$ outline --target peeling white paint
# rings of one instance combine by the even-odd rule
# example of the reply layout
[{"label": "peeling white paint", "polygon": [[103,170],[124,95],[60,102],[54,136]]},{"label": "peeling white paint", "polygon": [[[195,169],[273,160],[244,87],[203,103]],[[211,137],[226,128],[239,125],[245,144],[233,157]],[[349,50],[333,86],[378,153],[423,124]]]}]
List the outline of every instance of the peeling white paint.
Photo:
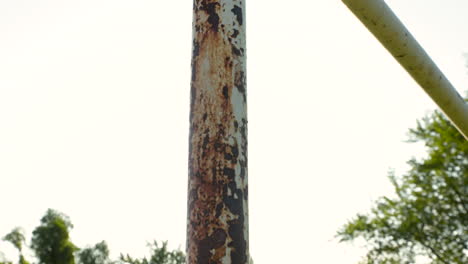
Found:
[{"label": "peeling white paint", "polygon": [[[187,263],[209,263],[246,264],[249,260],[248,240],[247,155],[247,120],[245,35],[245,0],[194,0],[192,75],[190,129],[189,182],[187,240]],[[198,196],[193,193],[203,194]]]}]

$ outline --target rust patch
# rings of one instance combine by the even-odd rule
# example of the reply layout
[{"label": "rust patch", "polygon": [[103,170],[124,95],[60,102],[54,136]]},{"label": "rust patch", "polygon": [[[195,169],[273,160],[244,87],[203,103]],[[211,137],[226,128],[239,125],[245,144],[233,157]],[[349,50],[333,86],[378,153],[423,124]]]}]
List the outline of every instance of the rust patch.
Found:
[{"label": "rust patch", "polygon": [[201,1],[201,5],[199,5],[199,9],[205,11],[208,16],[207,21],[211,26],[211,28],[214,32],[218,32],[219,22],[220,24],[220,20],[219,13],[218,15],[219,9],[220,3],[219,3],[215,1]]},{"label": "rust patch", "polygon": [[243,17],[244,0],[194,0],[194,36],[192,54],[192,70],[191,93],[189,167],[187,242],[187,263],[211,264],[220,263],[244,264],[248,262],[247,153],[247,128],[245,74],[245,31]]},{"label": "rust patch", "polygon": [[239,24],[239,25],[243,25],[243,19],[242,8],[238,7],[240,6],[235,5],[231,10],[234,14],[236,17]]}]

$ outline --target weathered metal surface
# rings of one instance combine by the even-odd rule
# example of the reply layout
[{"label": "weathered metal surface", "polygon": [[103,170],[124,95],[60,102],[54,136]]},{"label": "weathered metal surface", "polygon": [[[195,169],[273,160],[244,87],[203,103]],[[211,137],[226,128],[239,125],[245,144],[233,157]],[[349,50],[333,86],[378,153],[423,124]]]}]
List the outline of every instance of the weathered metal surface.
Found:
[{"label": "weathered metal surface", "polygon": [[218,263],[245,264],[249,261],[248,242],[247,134],[246,69],[245,30],[245,0],[194,0],[192,72],[191,91],[190,132],[187,240],[187,263],[211,264]]},{"label": "weathered metal surface", "polygon": [[348,7],[380,42],[406,70],[413,78],[425,91],[440,108],[464,136],[468,140],[468,105],[428,55],[393,12],[383,0],[342,0]]}]

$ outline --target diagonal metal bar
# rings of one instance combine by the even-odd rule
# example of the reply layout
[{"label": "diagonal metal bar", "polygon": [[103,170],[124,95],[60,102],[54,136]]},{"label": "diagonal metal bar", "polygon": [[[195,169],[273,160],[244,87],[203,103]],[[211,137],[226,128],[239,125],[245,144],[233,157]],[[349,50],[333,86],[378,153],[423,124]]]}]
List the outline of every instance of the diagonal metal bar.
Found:
[{"label": "diagonal metal bar", "polygon": [[192,264],[244,264],[249,262],[248,241],[247,137],[246,62],[245,35],[245,0],[194,0],[193,25],[193,42],[192,65],[189,154],[188,212],[187,229],[187,263]]},{"label": "diagonal metal bar", "polygon": [[432,99],[452,122],[452,123],[468,141],[468,105],[465,101],[458,93],[449,81],[407,29],[383,0],[342,0],[345,4],[392,55],[424,90]]}]

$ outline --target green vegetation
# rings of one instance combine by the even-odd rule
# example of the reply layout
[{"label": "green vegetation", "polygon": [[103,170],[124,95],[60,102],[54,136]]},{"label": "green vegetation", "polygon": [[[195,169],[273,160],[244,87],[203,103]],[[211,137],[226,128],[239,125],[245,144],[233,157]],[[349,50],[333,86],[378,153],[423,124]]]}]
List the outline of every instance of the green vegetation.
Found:
[{"label": "green vegetation", "polygon": [[[111,260],[109,255],[110,251],[106,242],[102,241],[91,247],[87,247],[80,249],[71,242],[69,232],[73,227],[69,216],[49,208],[42,218],[39,226],[33,230],[30,249],[34,252],[35,261],[28,263],[23,254],[23,250],[26,246],[24,233],[22,229],[17,227],[3,237],[3,240],[11,243],[19,251],[19,257],[18,264],[87,264],[181,264],[185,263],[185,254],[180,250],[169,251],[167,247],[167,242],[163,242],[161,248],[155,240],[150,246],[151,254],[149,258],[136,259],[127,254],[124,257],[122,254],[118,260]],[[0,264],[16,264],[6,259],[2,252],[0,252]]]},{"label": "green vegetation", "polygon": [[399,177],[391,173],[389,177],[395,189],[396,197],[381,197],[369,214],[359,214],[339,231],[337,236],[343,241],[352,241],[358,238],[364,238],[369,248],[368,254],[362,263],[415,263],[417,256],[429,258],[432,264],[468,264],[468,142],[450,123],[440,112],[436,112],[417,123],[417,128],[409,130],[410,142],[424,142],[427,149],[427,157],[419,160],[413,158],[407,163],[412,167],[407,173]]},{"label": "green vegetation", "polygon": [[22,229],[18,227],[16,227],[2,239],[9,242],[19,251],[19,259],[18,263],[21,264],[29,264],[25,259],[23,255],[23,246],[25,243],[25,237]]},{"label": "green vegetation", "polygon": [[153,243],[148,245],[151,251],[151,255],[149,259],[145,258],[139,259],[134,259],[128,255],[120,255],[120,259],[123,263],[134,264],[180,264],[185,263],[185,256],[182,251],[178,250],[172,251],[168,251],[167,246],[167,242],[163,242],[161,247],[155,240]]},{"label": "green vegetation", "polygon": [[78,252],[77,257],[78,255],[77,262],[79,264],[109,264],[113,263],[109,258],[109,251],[106,241],[101,241],[103,242],[98,243],[93,247],[88,247],[83,249]]},{"label": "green vegetation", "polygon": [[75,264],[74,254],[78,249],[69,239],[69,230],[73,227],[68,217],[56,211],[49,209],[41,220],[41,224],[33,231],[33,235],[31,243],[31,247],[34,251],[38,259],[38,264]]}]

